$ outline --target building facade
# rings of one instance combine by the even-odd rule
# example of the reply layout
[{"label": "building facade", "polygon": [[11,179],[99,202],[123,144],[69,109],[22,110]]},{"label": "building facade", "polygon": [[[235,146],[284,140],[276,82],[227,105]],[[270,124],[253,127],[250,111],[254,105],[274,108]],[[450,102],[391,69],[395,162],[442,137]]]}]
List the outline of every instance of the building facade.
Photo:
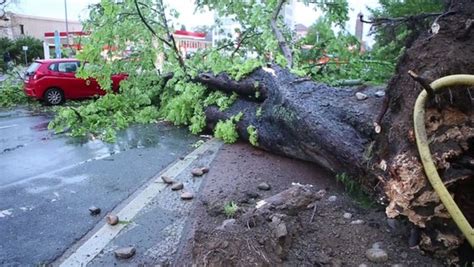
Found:
[{"label": "building facade", "polygon": [[196,52],[200,49],[204,49],[212,47],[212,41],[206,33],[194,32],[182,30],[178,30],[173,33],[173,36],[176,42],[176,45],[184,57],[192,54]]},{"label": "building facade", "polygon": [[306,26],[302,24],[296,24],[294,28],[296,36],[296,40],[299,40],[307,36],[309,28]]},{"label": "building facade", "polygon": [[[66,32],[66,25],[65,20],[18,14],[7,12],[5,16],[0,21],[0,37],[6,37],[10,39],[16,39],[25,36],[29,36],[43,40],[45,32],[52,32],[57,31],[62,32]],[[73,32],[78,32],[82,31],[82,24],[77,21],[68,21],[68,31]]]}]

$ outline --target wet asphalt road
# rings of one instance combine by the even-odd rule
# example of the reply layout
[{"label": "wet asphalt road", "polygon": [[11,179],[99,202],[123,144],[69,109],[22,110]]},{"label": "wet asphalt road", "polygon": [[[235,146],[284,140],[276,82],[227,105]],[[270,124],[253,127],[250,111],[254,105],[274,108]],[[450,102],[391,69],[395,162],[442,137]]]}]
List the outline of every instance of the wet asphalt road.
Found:
[{"label": "wet asphalt road", "polygon": [[[51,262],[90,230],[111,210],[168,165],[193,149],[191,145],[198,139],[188,134],[186,130],[159,124],[132,127],[120,133],[116,144],[106,144],[97,140],[92,141],[75,139],[61,135],[55,135],[46,129],[51,116],[43,113],[36,114],[23,108],[10,111],[0,110],[0,265],[33,265]],[[101,208],[103,212],[98,216],[90,216],[88,209],[91,204]]]}]

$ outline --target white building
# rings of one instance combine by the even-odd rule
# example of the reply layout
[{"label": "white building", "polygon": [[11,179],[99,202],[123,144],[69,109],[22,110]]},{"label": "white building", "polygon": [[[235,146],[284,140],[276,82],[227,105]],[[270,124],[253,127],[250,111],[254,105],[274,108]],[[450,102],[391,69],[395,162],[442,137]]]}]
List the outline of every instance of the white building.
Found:
[{"label": "white building", "polygon": [[[59,19],[35,16],[18,14],[10,12],[7,12],[5,16],[0,21],[0,37],[6,37],[10,39],[16,39],[25,36],[35,37],[35,38],[43,40],[45,32],[52,32],[56,31],[64,32],[66,29],[66,24],[64,20]],[[68,30],[71,32],[75,32],[82,31],[82,25],[79,21],[70,21],[68,23]]]}]

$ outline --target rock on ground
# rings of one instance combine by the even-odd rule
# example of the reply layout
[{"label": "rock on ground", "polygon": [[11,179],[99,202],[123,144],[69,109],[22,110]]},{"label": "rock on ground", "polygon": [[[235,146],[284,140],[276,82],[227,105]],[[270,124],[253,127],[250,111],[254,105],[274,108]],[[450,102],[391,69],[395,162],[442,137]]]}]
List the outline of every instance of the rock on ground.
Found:
[{"label": "rock on ground", "polygon": [[100,214],[101,210],[100,208],[94,206],[90,206],[92,207],[89,207],[89,210],[90,214],[94,216]]},{"label": "rock on ground", "polygon": [[178,183],[174,183],[171,187],[171,190],[176,191],[180,190],[184,188],[184,184],[180,182],[176,182]]},{"label": "rock on ground", "polygon": [[125,247],[117,249],[114,252],[116,258],[123,259],[127,259],[133,257],[136,251],[137,250],[133,247],[131,246],[129,247]]},{"label": "rock on ground", "polygon": [[110,214],[106,216],[106,220],[109,225],[114,225],[118,224],[119,220],[118,216],[113,214]]},{"label": "rock on ground", "polygon": [[267,191],[271,189],[271,186],[267,183],[263,182],[261,183],[256,187],[260,190]]},{"label": "rock on ground", "polygon": [[383,263],[387,261],[388,259],[388,255],[386,251],[380,248],[371,248],[366,251],[366,256],[371,262],[378,263]]},{"label": "rock on ground", "polygon": [[181,194],[181,199],[186,200],[190,200],[194,198],[194,194],[190,192],[185,192]]}]

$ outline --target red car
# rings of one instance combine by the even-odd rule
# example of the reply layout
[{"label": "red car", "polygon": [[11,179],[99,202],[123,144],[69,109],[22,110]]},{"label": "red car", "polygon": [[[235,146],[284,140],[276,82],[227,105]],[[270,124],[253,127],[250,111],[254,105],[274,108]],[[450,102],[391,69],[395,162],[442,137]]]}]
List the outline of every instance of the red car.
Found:
[{"label": "red car", "polygon": [[[27,70],[24,81],[24,91],[26,95],[37,99],[42,100],[51,105],[57,105],[62,103],[67,99],[80,99],[87,98],[99,95],[103,95],[107,92],[101,89],[97,81],[92,78],[85,79],[77,78],[75,75],[81,64],[80,60],[74,59],[49,59],[47,60],[37,60],[30,65]],[[114,92],[118,92],[120,82],[128,77],[127,73],[112,75],[112,88]]]}]

